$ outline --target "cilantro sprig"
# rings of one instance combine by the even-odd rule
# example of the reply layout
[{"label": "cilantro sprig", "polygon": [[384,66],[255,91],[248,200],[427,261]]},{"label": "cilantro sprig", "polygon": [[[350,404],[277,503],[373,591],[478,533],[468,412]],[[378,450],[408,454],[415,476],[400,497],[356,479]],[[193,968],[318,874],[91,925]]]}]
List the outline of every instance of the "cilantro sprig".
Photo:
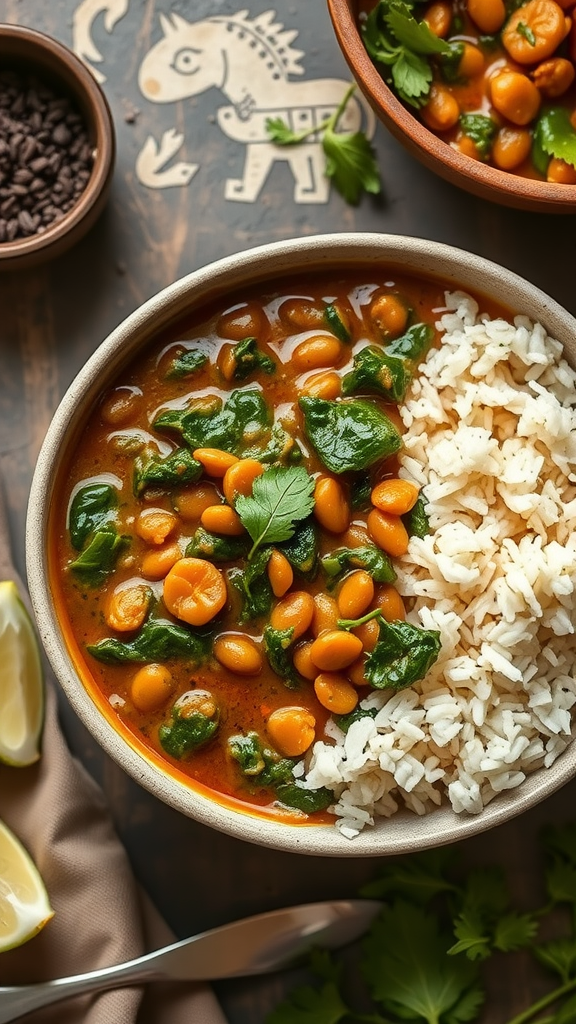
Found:
[{"label": "cilantro sprig", "polygon": [[302,466],[292,467],[272,466],[254,481],[251,496],[239,495],[234,506],[243,524],[253,541],[253,545],[248,555],[248,561],[252,560],[256,552],[261,546],[279,543],[290,539],[293,535],[297,522],[305,518],[311,513],[314,506],[314,480]]},{"label": "cilantro sprig", "polygon": [[352,205],[357,205],[363,192],[378,194],[381,190],[381,181],[374,150],[365,134],[361,131],[350,133],[338,132],[338,125],[348,103],[356,88],[354,83],[349,87],[335,112],[319,126],[315,126],[298,133],[293,132],[281,118],[268,118],[265,124],[271,141],[281,146],[299,144],[315,134],[321,134],[321,143],[326,158],[325,173],[345,200]]}]

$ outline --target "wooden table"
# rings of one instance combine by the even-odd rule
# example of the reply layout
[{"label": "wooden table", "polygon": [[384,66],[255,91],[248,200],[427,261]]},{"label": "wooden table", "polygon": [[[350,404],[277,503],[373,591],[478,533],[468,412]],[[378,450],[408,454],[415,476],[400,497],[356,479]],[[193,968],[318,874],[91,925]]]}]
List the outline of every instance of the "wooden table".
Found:
[{"label": "wooden table", "polygon": [[[39,4],[33,0],[0,0],[0,19],[34,26],[70,44],[91,23],[92,39],[104,59],[96,66],[106,77],[103,87],[116,117],[118,160],[110,203],[94,230],[70,252],[48,265],[0,278],[0,465],[5,479],[17,565],[24,571],[24,528],[27,496],[37,454],[53,412],[74,375],[109,332],[144,300],[183,274],[213,260],[252,245],[286,237],[356,229],[424,236],[462,247],[503,264],[532,281],[576,315],[576,218],[539,215],[500,208],[458,191],[421,166],[379,125],[374,136],[385,192],[351,209],[334,191],[324,203],[303,189],[300,202],[294,200],[294,173],[286,162],[272,164],[254,201],[225,198],[228,180],[241,179],[246,146],[224,135],[217,113],[226,101],[216,87],[190,99],[160,105],[144,97],[138,86],[138,70],[144,57],[163,33],[159,16],[171,13],[169,0],[107,0],[116,20],[107,33],[102,12],[107,2],[62,0],[57,4]],[[258,848],[219,834],[172,811],[136,785],[99,748],[61,698],[62,719],[70,745],[104,789],[120,835],[127,846],[136,873],[179,936],[291,902],[353,895],[362,881],[374,874],[375,862],[354,858],[345,861],[304,857]],[[472,861],[500,859],[512,869],[525,893],[531,888],[531,841],[540,822],[572,817],[576,782],[522,818],[463,844],[463,855]],[[292,45],[303,50],[304,79],[350,78],[322,3],[305,0],[276,0],[277,21],[299,34]],[[232,1024],[260,1024],[293,977],[220,984],[218,992]],[[498,1024],[523,1006],[534,982],[528,966],[519,958],[516,974],[503,980],[485,1020]],[[183,135],[181,147],[158,171],[141,153],[149,136],[170,143],[170,128]],[[175,2],[172,8],[191,20],[214,15],[214,0],[196,0],[193,5]],[[190,177],[188,184],[168,185],[165,170],[181,162],[186,166],[171,175]],[[268,10],[267,0],[250,0],[251,19]],[[236,13],[243,5],[232,1],[217,5],[217,13]],[[175,31],[184,27],[177,18],[163,24]],[[311,85],[315,97],[321,95],[322,85]],[[173,885],[177,877],[186,878],[187,885]]]}]

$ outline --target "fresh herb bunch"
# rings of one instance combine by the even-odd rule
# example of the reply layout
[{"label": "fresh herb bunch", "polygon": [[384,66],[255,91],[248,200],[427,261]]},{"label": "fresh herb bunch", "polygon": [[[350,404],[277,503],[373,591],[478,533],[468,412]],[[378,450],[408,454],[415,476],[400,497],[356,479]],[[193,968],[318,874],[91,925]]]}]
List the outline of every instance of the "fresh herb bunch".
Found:
[{"label": "fresh herb bunch", "polygon": [[295,145],[317,134],[321,134],[321,142],[326,159],[325,173],[333,182],[336,188],[348,203],[357,205],[363,192],[378,194],[381,190],[381,181],[374,150],[364,132],[347,133],[338,131],[338,124],[356,88],[352,83],[335,112],[321,125],[310,128],[299,133],[294,133],[281,118],[268,118],[265,124],[271,141],[279,145]]},{"label": "fresh herb bunch", "polygon": [[[378,877],[361,890],[362,897],[383,899],[383,909],[362,943],[361,974],[375,1008],[371,1012],[357,1011],[345,1001],[342,963],[326,952],[314,952],[309,965],[316,984],[294,989],[286,1001],[269,1015],[266,1024],[338,1024],[342,1021],[370,1024],[398,1024],[406,1020],[428,1024],[461,1024],[478,1021],[487,996],[481,965],[495,953],[502,955],[524,948],[554,977],[548,992],[509,1020],[505,1024],[573,1024],[576,1020],[576,823],[545,829],[539,838],[544,856],[544,883],[547,899],[543,906],[527,910],[514,906],[504,871],[499,867],[478,867],[462,870],[461,859],[451,846],[385,862]],[[491,1024],[505,1023],[492,1012]],[[499,971],[507,970],[500,960]],[[361,1005],[367,1005],[364,991]]]}]

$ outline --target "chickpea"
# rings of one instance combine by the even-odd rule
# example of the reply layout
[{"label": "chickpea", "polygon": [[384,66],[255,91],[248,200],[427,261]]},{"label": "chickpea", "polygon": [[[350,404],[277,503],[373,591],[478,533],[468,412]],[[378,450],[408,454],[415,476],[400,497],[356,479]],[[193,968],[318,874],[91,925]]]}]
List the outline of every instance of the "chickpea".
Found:
[{"label": "chickpea", "polygon": [[559,158],[552,158],[549,163],[547,170],[547,181],[552,182],[566,184],[576,184],[576,168],[572,165]]},{"label": "chickpea", "polygon": [[143,712],[151,712],[157,710],[163,706],[173,693],[175,685],[170,671],[161,664],[150,663],[144,666],[137,671],[131,682],[130,693],[132,701],[137,709]]},{"label": "chickpea", "polygon": [[218,568],[209,561],[198,558],[180,558],[170,569],[164,581],[163,590],[163,600],[169,612],[176,617],[194,626],[204,625],[222,610],[227,600],[227,589],[224,577]]},{"label": "chickpea", "polygon": [[540,106],[541,99],[539,91],[525,74],[509,70],[504,70],[495,76],[490,83],[490,88],[492,103],[496,110],[515,125],[524,126],[531,122],[535,117]]},{"label": "chickpea", "polygon": [[496,166],[503,170],[510,171],[514,169],[524,162],[530,154],[532,139],[529,129],[520,127],[504,126],[497,133],[492,150],[492,159]]},{"label": "chickpea", "polygon": [[449,34],[452,18],[452,9],[450,4],[444,0],[436,0],[427,7],[422,19],[433,34],[441,38],[445,38]]},{"label": "chickpea", "polygon": [[348,528],[350,517],[350,509],[343,486],[336,478],[327,476],[319,476],[316,482],[314,493],[314,516],[323,527],[330,532],[336,534],[344,532]]},{"label": "chickpea", "polygon": [[275,748],[282,754],[289,757],[300,756],[310,747],[315,738],[316,721],[312,713],[305,708],[297,706],[291,706],[278,709],[271,714],[266,725],[266,729]]},{"label": "chickpea", "polygon": [[316,335],[299,343],[292,352],[291,365],[299,372],[329,366],[333,366],[340,360],[344,346],[337,338],[327,335]]},{"label": "chickpea", "polygon": [[337,629],[323,632],[313,643],[310,654],[313,663],[322,671],[338,671],[345,668],[354,662],[362,652],[362,641],[352,633]]},{"label": "chickpea", "polygon": [[326,593],[321,592],[316,594],[313,600],[314,606],[312,624],[312,631],[315,637],[319,637],[324,631],[336,629],[339,616],[340,618],[338,606],[336,600]]},{"label": "chickpea", "polygon": [[294,591],[281,599],[273,608],[270,618],[270,625],[277,630],[294,629],[292,640],[297,639],[305,633],[311,625],[314,613],[314,601],[311,595],[304,591]]},{"label": "chickpea", "polygon": [[170,543],[159,547],[144,554],[141,561],[141,569],[142,575],[151,580],[159,580],[164,578],[170,570],[181,557],[180,546],[176,543]]},{"label": "chickpea", "polygon": [[201,520],[202,526],[207,530],[212,533],[228,536],[241,536],[246,532],[238,514],[228,505],[220,504],[210,506],[202,512]]},{"label": "chickpea", "polygon": [[358,702],[358,694],[345,676],[332,672],[325,672],[318,675],[314,682],[314,689],[319,703],[333,713],[338,715],[347,714],[354,710]]},{"label": "chickpea", "polygon": [[193,456],[197,461],[201,463],[207,475],[218,478],[224,477],[226,472],[229,468],[237,463],[240,460],[234,455],[219,449],[209,448],[199,448],[193,451]]},{"label": "chickpea", "polygon": [[260,336],[262,332],[268,325],[265,315],[257,303],[243,303],[222,314],[218,321],[217,330],[220,336],[235,341],[240,341],[249,336]]},{"label": "chickpea", "polygon": [[506,16],[506,10],[503,0],[468,0],[467,7],[468,14],[482,33],[489,34],[494,34],[498,32],[504,23]]},{"label": "chickpea", "polygon": [[300,387],[301,394],[324,399],[325,400],[333,400],[339,397],[341,393],[341,379],[338,373],[331,370],[309,376]]},{"label": "chickpea", "polygon": [[239,675],[253,676],[259,674],[262,668],[263,661],[262,656],[253,640],[247,636],[230,633],[221,635],[214,640],[213,652],[216,659],[228,670]]},{"label": "chickpea", "polygon": [[433,82],[431,87],[428,101],[421,109],[422,118],[426,125],[434,131],[441,132],[449,130],[457,124],[460,114],[460,110],[457,100],[446,86]]},{"label": "chickpea", "polygon": [[145,620],[152,595],[151,590],[143,584],[138,584],[118,589],[113,592],[109,601],[106,613],[106,623],[113,629],[120,632],[128,632],[138,629]]},{"label": "chickpea", "polygon": [[373,600],[374,594],[374,582],[370,574],[363,570],[356,570],[346,577],[340,588],[337,600],[338,607],[340,614],[343,618],[356,619],[362,616]]},{"label": "chickpea", "polygon": [[136,519],[135,530],[136,534],[149,544],[157,545],[161,545],[173,531],[176,525],[177,520],[173,513],[164,510],[160,508],[148,508],[141,511]]},{"label": "chickpea", "polygon": [[265,468],[263,464],[254,459],[240,459],[226,471],[223,481],[223,486],[224,494],[229,505],[234,505],[235,500],[239,494],[248,495],[252,494],[252,489],[255,479],[263,473]]},{"label": "chickpea", "polygon": [[399,478],[389,478],[376,486],[371,493],[371,501],[374,506],[384,512],[395,515],[404,515],[414,507],[419,494],[419,488],[410,481]]},{"label": "chickpea", "polygon": [[100,411],[101,418],[104,423],[114,427],[119,427],[129,422],[137,413],[141,407],[143,398],[142,391],[138,388],[130,386],[120,386],[108,394],[102,404]]},{"label": "chickpea", "polygon": [[221,500],[221,496],[214,484],[206,482],[198,484],[177,494],[173,500],[173,505],[179,517],[186,522],[193,522],[199,520],[205,509],[216,504]]},{"label": "chickpea", "polygon": [[458,69],[459,75],[467,79],[472,79],[481,75],[485,67],[485,59],[483,54],[479,47],[467,42],[463,43],[463,53],[459,63]]},{"label": "chickpea", "polygon": [[574,66],[571,61],[563,58],[554,58],[544,62],[531,72],[531,76],[536,86],[543,95],[549,98],[555,98],[565,93],[572,84],[576,74]]},{"label": "chickpea", "polygon": [[520,64],[535,64],[553,55],[569,30],[570,23],[559,4],[552,0],[528,0],[528,2],[513,12],[502,32],[502,43],[513,60]]},{"label": "chickpea", "polygon": [[380,609],[386,621],[390,622],[405,619],[406,614],[403,600],[400,594],[392,584],[383,584],[379,590],[376,601],[377,605]]},{"label": "chickpea", "polygon": [[292,586],[294,575],[292,567],[290,563],[283,553],[275,549],[272,553],[268,562],[267,571],[272,590],[275,597],[283,597]]},{"label": "chickpea", "polygon": [[406,304],[397,293],[387,293],[379,296],[372,302],[370,309],[370,318],[384,338],[396,338],[403,334],[408,324],[409,310]]},{"label": "chickpea", "polygon": [[368,516],[367,522],[369,531],[376,544],[384,551],[393,557],[399,557],[407,552],[409,541],[409,537],[405,527],[400,518],[374,509]]},{"label": "chickpea", "polygon": [[316,677],[318,673],[317,667],[313,662],[311,658],[311,650],[313,645],[313,641],[307,641],[300,644],[295,648],[293,656],[293,663],[298,673],[306,679],[313,681]]}]

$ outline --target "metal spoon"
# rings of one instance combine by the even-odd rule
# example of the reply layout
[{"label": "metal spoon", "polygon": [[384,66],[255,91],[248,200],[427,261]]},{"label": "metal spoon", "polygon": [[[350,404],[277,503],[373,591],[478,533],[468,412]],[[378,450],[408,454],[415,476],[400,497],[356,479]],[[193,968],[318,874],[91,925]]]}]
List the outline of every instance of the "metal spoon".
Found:
[{"label": "metal spoon", "polygon": [[67,998],[101,990],[164,980],[203,981],[268,973],[288,965],[313,947],[337,948],[354,940],[364,933],[381,908],[380,902],[367,900],[348,900],[316,903],[291,907],[258,915],[210,930],[122,964],[74,976],[26,986],[0,987],[0,1024],[5,1024],[37,1009]]}]

